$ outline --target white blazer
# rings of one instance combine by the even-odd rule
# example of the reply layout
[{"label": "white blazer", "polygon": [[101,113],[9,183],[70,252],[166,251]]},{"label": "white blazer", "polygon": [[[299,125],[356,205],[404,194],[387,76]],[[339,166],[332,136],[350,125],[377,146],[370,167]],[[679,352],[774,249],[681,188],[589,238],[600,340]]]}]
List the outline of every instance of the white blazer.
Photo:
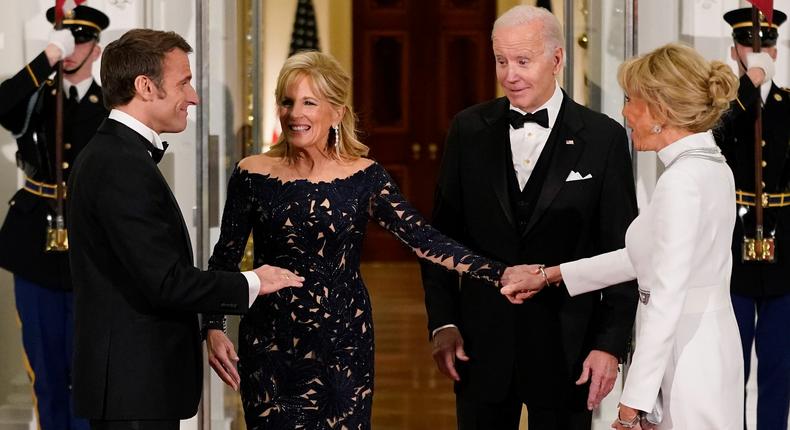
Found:
[{"label": "white blazer", "polygon": [[627,231],[624,249],[560,265],[563,279],[571,296],[577,295],[636,278],[639,284],[640,296],[636,326],[636,347],[620,402],[627,406],[649,412],[657,408],[664,409],[660,429],[742,429],[743,419],[743,368],[742,356],[738,330],[730,299],[729,290],[732,261],[731,244],[736,208],[733,175],[720,154],[711,133],[694,134],[676,141],[657,153],[667,168],[658,180],[651,202],[632,223]]}]

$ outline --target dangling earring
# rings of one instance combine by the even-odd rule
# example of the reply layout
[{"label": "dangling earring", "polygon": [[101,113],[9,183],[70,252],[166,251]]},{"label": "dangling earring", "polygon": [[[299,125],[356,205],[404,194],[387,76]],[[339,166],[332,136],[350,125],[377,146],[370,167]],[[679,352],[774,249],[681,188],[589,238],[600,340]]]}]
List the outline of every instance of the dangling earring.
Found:
[{"label": "dangling earring", "polygon": [[339,150],[340,141],[340,129],[339,125],[333,125],[332,127],[334,134],[334,143],[335,149],[339,155],[340,149]]},{"label": "dangling earring", "polygon": [[662,127],[659,125],[657,124],[652,127],[651,132],[654,134],[660,134],[662,131]]}]

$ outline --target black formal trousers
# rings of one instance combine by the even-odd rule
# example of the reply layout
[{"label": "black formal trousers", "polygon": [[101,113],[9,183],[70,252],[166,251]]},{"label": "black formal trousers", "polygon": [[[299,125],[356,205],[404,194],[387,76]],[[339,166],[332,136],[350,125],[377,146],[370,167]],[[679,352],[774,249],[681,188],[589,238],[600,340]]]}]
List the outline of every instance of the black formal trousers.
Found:
[{"label": "black formal trousers", "polygon": [[[461,393],[457,396],[456,409],[457,422],[459,430],[486,430],[517,429],[519,425],[523,402],[514,381],[510,387],[505,398],[501,401],[491,402],[480,401],[475,397]],[[555,429],[572,430],[590,430],[593,412],[583,408],[568,408],[558,404],[557,407],[548,407],[528,406],[528,429],[533,430],[551,430]]]},{"label": "black formal trousers", "polygon": [[180,420],[137,420],[117,421],[91,420],[90,422],[91,430],[179,430],[180,426]]},{"label": "black formal trousers", "polygon": [[[556,121],[546,169],[530,215],[518,214],[513,205],[515,199],[507,181],[513,167],[509,147],[508,99],[501,98],[466,109],[455,117],[448,133],[437,189],[432,224],[444,233],[480,254],[509,264],[539,263],[553,265],[623,248],[626,229],[638,212],[627,136],[622,126],[604,115],[589,110],[563,95],[562,114]],[[461,380],[455,386],[459,410],[459,428],[466,428],[468,413],[493,408],[487,419],[507,419],[523,402],[531,411],[532,430],[557,428],[551,421],[570,413],[579,414],[580,427],[587,421],[586,402],[589,385],[575,386],[584,360],[592,350],[604,351],[621,358],[627,353],[638,297],[635,281],[613,286],[598,292],[570,297],[564,287],[545,289],[523,305],[512,305],[498,291],[466,277],[459,277],[424,265],[422,269],[429,331],[451,323],[460,329],[469,361],[456,363]],[[500,429],[517,429],[517,424],[489,427]]]}]

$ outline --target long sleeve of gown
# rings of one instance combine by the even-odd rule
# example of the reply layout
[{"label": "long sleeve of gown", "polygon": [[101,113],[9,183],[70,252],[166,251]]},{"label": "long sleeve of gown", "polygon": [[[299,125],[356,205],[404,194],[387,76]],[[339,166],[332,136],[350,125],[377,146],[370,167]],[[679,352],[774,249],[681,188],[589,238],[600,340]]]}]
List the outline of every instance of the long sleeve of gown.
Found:
[{"label": "long sleeve of gown", "polygon": [[370,215],[379,224],[390,232],[413,251],[420,259],[436,264],[446,269],[497,285],[506,267],[502,263],[477,255],[459,243],[445,236],[428,224],[415,208],[404,198],[390,176],[381,167],[380,174],[375,175],[376,189],[371,199]]},{"label": "long sleeve of gown", "polygon": [[636,279],[636,272],[625,248],[621,249],[614,251],[560,265],[563,281],[570,296],[576,296],[585,293],[602,289],[617,284]]},{"label": "long sleeve of gown", "polygon": [[[248,238],[252,227],[253,201],[250,197],[248,175],[237,166],[230,177],[227,189],[225,206],[224,206],[221,226],[220,237],[214,248],[213,252],[208,264],[209,270],[230,271],[239,271],[239,265],[242,259]],[[210,328],[219,328],[224,326],[225,316],[220,314],[205,314],[203,323]]]}]

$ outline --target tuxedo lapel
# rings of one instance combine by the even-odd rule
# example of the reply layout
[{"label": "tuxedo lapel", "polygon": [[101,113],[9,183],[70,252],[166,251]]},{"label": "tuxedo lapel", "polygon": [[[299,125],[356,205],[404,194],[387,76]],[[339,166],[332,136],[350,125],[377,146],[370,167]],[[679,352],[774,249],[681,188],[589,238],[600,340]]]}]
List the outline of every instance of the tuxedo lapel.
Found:
[{"label": "tuxedo lapel", "polygon": [[563,91],[563,104],[555,127],[559,127],[553,143],[555,147],[550,162],[546,178],[527,226],[523,231],[523,235],[527,235],[536,224],[564,185],[568,176],[584,149],[584,142],[578,138],[578,132],[583,126],[575,104]]},{"label": "tuxedo lapel", "polygon": [[117,135],[123,140],[135,145],[139,145],[139,148],[146,151],[146,157],[150,160],[151,168],[155,169],[159,177],[172,205],[172,209],[180,223],[182,229],[183,241],[188,252],[190,262],[193,263],[193,252],[187,226],[181,213],[180,207],[168,183],[156,165],[147,149],[151,144],[148,140],[124,124],[108,118],[103,124],[101,129],[111,134]]},{"label": "tuxedo lapel", "polygon": [[484,145],[480,160],[483,162],[483,168],[489,178],[500,207],[510,225],[515,229],[516,225],[510,199],[508,194],[507,175],[508,161],[507,163],[510,142],[509,137],[509,123],[506,116],[509,105],[507,98],[503,98],[487,112],[483,113],[485,122],[489,126],[484,132],[488,136],[480,136],[490,144]]}]

